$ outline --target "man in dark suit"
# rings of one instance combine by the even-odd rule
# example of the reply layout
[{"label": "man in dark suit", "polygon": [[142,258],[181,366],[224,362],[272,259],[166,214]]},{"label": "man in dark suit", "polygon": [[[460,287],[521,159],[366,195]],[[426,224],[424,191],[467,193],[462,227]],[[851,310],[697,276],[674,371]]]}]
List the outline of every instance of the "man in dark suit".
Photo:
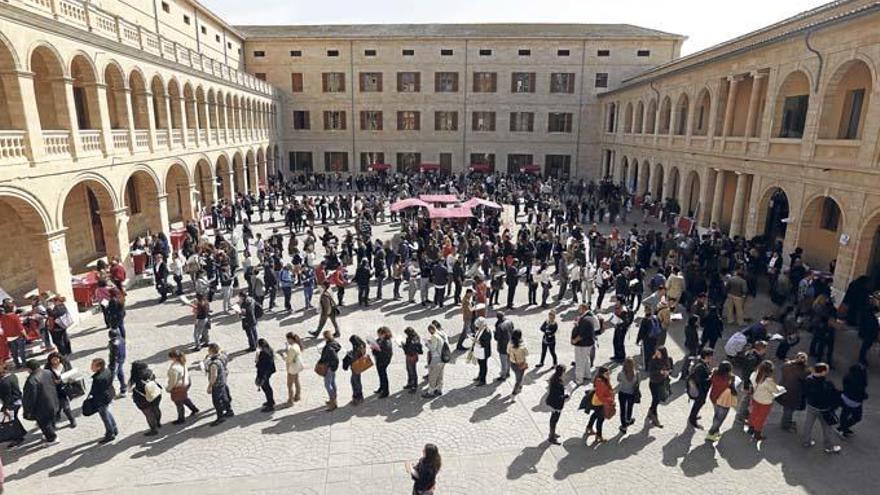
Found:
[{"label": "man in dark suit", "polygon": [[160,296],[160,302],[165,302],[167,298],[168,288],[167,277],[168,279],[169,271],[167,265],[162,254],[155,254],[155,260],[153,269],[154,281],[156,288]]},{"label": "man in dark suit", "polygon": [[41,368],[39,363],[35,360],[27,360],[26,365],[29,375],[25,382],[22,399],[23,410],[25,419],[36,421],[47,442],[54,442],[57,437],[55,430],[55,416],[60,406],[57,390],[51,371]]}]

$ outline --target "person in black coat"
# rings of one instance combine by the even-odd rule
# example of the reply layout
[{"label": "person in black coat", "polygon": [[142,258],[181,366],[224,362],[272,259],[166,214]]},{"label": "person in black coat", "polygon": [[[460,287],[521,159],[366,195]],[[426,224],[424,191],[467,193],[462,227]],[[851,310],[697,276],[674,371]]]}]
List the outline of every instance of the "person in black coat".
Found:
[{"label": "person in black coat", "polygon": [[861,344],[859,352],[859,362],[863,365],[867,365],[867,354],[874,343],[876,343],[880,334],[880,323],[877,318],[877,304],[872,298],[870,304],[861,311],[858,317],[858,333],[861,340]]},{"label": "person in black coat", "polygon": [[29,373],[24,386],[22,398],[22,403],[24,418],[37,423],[47,442],[54,442],[57,437],[55,430],[55,417],[60,405],[56,387],[51,372],[41,368],[37,360],[29,360],[25,363]]},{"label": "person in black coat", "polygon": [[434,285],[435,291],[434,303],[436,307],[443,308],[443,303],[446,295],[445,293],[446,287],[449,281],[449,272],[445,261],[439,259],[433,266],[431,273],[431,283]]},{"label": "person in black coat", "polygon": [[90,406],[94,408],[99,415],[105,427],[105,435],[99,443],[107,443],[113,441],[118,434],[118,429],[114,418],[109,410],[109,406],[115,397],[116,393],[113,387],[113,373],[106,365],[105,361],[100,358],[94,358],[91,364],[91,371],[93,372],[91,388],[84,402],[83,408],[86,409],[85,402],[91,402]]},{"label": "person in black coat", "polygon": [[257,342],[257,347],[258,351],[256,359],[256,368],[257,372],[256,381],[256,385],[261,388],[265,395],[266,399],[261,410],[264,412],[270,412],[274,410],[275,401],[274,400],[274,392],[271,385],[271,376],[275,373],[276,369],[274,361],[274,352],[266,340],[260,337]]},{"label": "person in black coat", "polygon": [[354,280],[358,289],[358,304],[361,306],[368,306],[369,294],[369,286],[371,274],[368,260],[365,258],[360,261],[355,273]]},{"label": "person in black coat", "polygon": [[167,298],[167,294],[169,290],[167,280],[169,272],[165,258],[162,254],[155,254],[155,260],[153,269],[154,281],[156,289],[160,296],[160,302],[165,302]]},{"label": "person in black coat", "polygon": [[513,309],[515,293],[519,278],[519,271],[516,263],[515,262],[506,267],[505,274],[505,281],[508,288],[507,297],[507,302],[506,309]]},{"label": "person in black coat", "polygon": [[376,341],[377,347],[373,349],[373,353],[380,383],[379,387],[375,392],[379,398],[386,398],[389,394],[389,385],[387,373],[387,369],[390,364],[393,353],[393,348],[391,343],[392,335],[388,327],[383,326],[378,329],[377,334],[378,337]]},{"label": "person in black coat", "polygon": [[[0,363],[0,413],[11,418],[13,423],[18,422],[18,412],[22,404],[22,393],[18,379],[15,374],[8,372],[6,363]],[[22,443],[24,439],[24,428],[20,428],[21,435],[16,438],[10,438],[9,448],[13,447]]]},{"label": "person in black coat", "polygon": [[560,418],[566,397],[568,398],[562,378],[566,370],[565,365],[558,365],[554,367],[554,372],[549,380],[548,385],[548,393],[544,403],[552,409],[550,420],[550,427],[548,439],[549,443],[559,445],[559,436],[556,432],[556,427]]},{"label": "person in black coat", "polygon": [[499,376],[495,381],[504,381],[509,377],[510,367],[509,358],[507,352],[514,326],[512,321],[506,318],[505,314],[499,310],[496,315],[497,318],[495,326],[494,336],[496,343],[496,348],[499,355],[500,364],[501,368]]},{"label": "person in black coat", "polygon": [[160,403],[162,398],[161,393],[151,400],[148,396],[148,387],[158,386],[155,379],[155,376],[146,363],[141,361],[134,361],[131,366],[129,387],[132,389],[132,395],[133,401],[138,408],[143,414],[147,422],[149,429],[144,435],[147,436],[154,436],[158,434],[158,429],[161,428],[161,414]]}]

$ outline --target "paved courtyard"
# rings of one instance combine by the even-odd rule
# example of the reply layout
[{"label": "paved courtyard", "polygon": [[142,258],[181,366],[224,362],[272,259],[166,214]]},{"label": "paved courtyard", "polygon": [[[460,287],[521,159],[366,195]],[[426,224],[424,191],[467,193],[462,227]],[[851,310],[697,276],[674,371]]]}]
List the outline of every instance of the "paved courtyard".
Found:
[{"label": "paved courtyard", "polygon": [[[684,429],[689,403],[681,383],[674,385],[671,403],[660,408],[664,429],[644,427],[645,405],[636,407],[637,422],[626,436],[617,435],[618,418],[606,423],[607,445],[586,446],[581,437],[588,417],[575,409],[582,392],[567,404],[560,423],[561,446],[546,443],[549,411],[543,403],[550,366],[528,370],[524,392],[512,399],[512,380],[475,389],[471,382],[477,371],[460,356],[446,368],[445,395],[430,401],[404,391],[405,375],[403,355],[397,348],[390,370],[392,395],[383,401],[370,396],[360,407],[350,407],[349,373],[338,373],[341,408],[329,414],[322,409],[326,397],[320,378],[309,370],[319,355],[319,340],[306,338],[306,370],[302,375],[303,401],[268,414],[259,411],[264,397],[254,385],[254,362],[236,316],[216,318],[211,337],[232,354],[230,384],[237,416],[217,427],[207,425],[213,418],[204,374],[194,372],[191,396],[203,413],[183,426],[171,425],[175,411],[168,395],[163,398],[164,425],[158,437],[144,437],[146,422],[129,397],[112,403],[121,434],[112,445],[96,444],[104,432],[98,417],[80,418],[77,429],[61,428],[57,445],[43,446],[33,429],[26,444],[14,449],[0,449],[7,476],[7,493],[167,493],[169,489],[179,493],[392,494],[409,493],[411,484],[402,464],[417,459],[425,442],[437,443],[444,460],[436,492],[444,494],[506,493],[653,493],[660,489],[672,493],[778,494],[783,493],[848,494],[873,492],[880,483],[875,453],[880,441],[877,400],[867,401],[864,420],[839,456],[826,456],[819,447],[804,451],[794,435],[777,430],[779,411],[774,409],[767,431],[769,438],[758,448],[740,431],[727,429],[718,444],[705,443],[704,432]],[[190,345],[192,318],[190,310],[174,298],[159,306],[154,288],[142,284],[130,292],[127,322],[129,364],[134,359],[146,360],[164,383],[168,348]],[[377,326],[387,325],[398,335],[408,325],[425,335],[428,321],[438,318],[451,336],[461,329],[459,308],[427,309],[388,299],[362,310],[354,306],[355,291],[350,289],[341,319],[343,351],[348,349],[347,335],[374,336]],[[284,333],[291,330],[303,336],[318,323],[315,312],[303,313],[301,292],[294,292],[295,313],[267,313],[258,331],[276,347],[282,346]],[[90,316],[73,331],[74,366],[86,370],[92,357],[106,357],[106,332],[99,316]],[[540,351],[539,327],[546,312],[525,307],[526,291],[521,285],[512,319],[525,335],[533,366]],[[681,322],[675,322],[669,345],[676,362],[683,356]],[[851,332],[838,338],[838,356],[852,355],[855,340]],[[575,306],[562,306],[560,335],[570,332]],[[286,400],[282,364],[272,380],[279,402]],[[568,365],[574,354],[565,336],[557,344],[561,362]],[[599,338],[598,363],[610,357],[610,333]],[[365,374],[364,389],[368,394],[379,385],[372,369]],[[627,353],[637,354],[634,325],[627,339]],[[872,371],[869,395],[880,397],[877,373]],[[389,237],[393,230],[386,224],[373,230],[379,237]],[[756,317],[768,303],[758,300],[750,309]],[[490,377],[498,375],[498,361],[490,361]],[[706,405],[703,422],[708,423],[712,412]],[[73,402],[78,415],[82,399]]]}]

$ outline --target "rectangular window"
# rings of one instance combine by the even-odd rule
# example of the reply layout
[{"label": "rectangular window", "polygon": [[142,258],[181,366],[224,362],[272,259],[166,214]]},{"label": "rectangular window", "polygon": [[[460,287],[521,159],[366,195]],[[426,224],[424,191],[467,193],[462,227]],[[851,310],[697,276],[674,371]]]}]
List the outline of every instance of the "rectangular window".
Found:
[{"label": "rectangular window", "polygon": [[458,125],[458,111],[435,111],[435,131],[457,131]]},{"label": "rectangular window", "polygon": [[571,155],[545,155],[545,171],[548,177],[554,177],[560,179],[567,179],[570,177],[571,167]]},{"label": "rectangular window", "polygon": [[190,18],[188,15],[184,15],[183,18],[183,20],[186,25],[190,25],[191,23]]},{"label": "rectangular window", "polygon": [[322,73],[322,91],[326,93],[341,92],[345,92],[345,73],[339,72],[331,72],[327,73]]},{"label": "rectangular window", "polygon": [[170,7],[169,3],[166,2],[162,2],[162,10],[166,13],[170,13]]},{"label": "rectangular window", "polygon": [[379,131],[383,130],[383,113],[380,111],[360,111],[360,129],[366,131]]},{"label": "rectangular window", "polygon": [[324,152],[325,162],[325,172],[348,172],[348,152],[331,152]]},{"label": "rectangular window", "polygon": [[640,57],[649,57],[650,55],[650,50],[644,49],[637,51],[637,56]]},{"label": "rectangular window", "polygon": [[568,49],[559,49],[557,52],[557,56],[562,57],[568,57],[570,54],[570,50]]},{"label": "rectangular window", "polygon": [[255,78],[262,81],[266,81],[266,73],[254,73]]},{"label": "rectangular window", "polygon": [[548,132],[553,133],[572,133],[572,119],[573,113],[551,112],[548,115]]},{"label": "rectangular window", "polygon": [[596,73],[595,78],[595,88],[608,88],[608,73]]},{"label": "rectangular window", "polygon": [[421,162],[421,154],[414,152],[405,152],[403,153],[397,153],[397,164],[398,172],[405,173],[418,173]]},{"label": "rectangular window", "polygon": [[313,171],[312,152],[292,151],[289,154],[289,170],[292,172],[310,173]]},{"label": "rectangular window", "polygon": [[295,93],[303,92],[303,73],[291,73],[291,91]]},{"label": "rectangular window", "polygon": [[472,130],[479,132],[494,132],[495,130],[496,121],[495,112],[483,111],[475,111],[472,115]]},{"label": "rectangular window", "polygon": [[456,72],[435,72],[435,92],[458,92],[458,78],[459,74]]},{"label": "rectangular window", "polygon": [[842,115],[841,128],[839,134],[839,139],[845,139],[852,140],[860,138],[860,125],[865,93],[865,88],[860,88],[847,91],[844,103],[844,107]]},{"label": "rectangular window", "polygon": [[295,110],[293,113],[293,126],[294,130],[310,130],[310,111],[299,111]]},{"label": "rectangular window", "polygon": [[265,51],[258,50],[253,52],[253,56],[256,58],[261,58],[265,56]]},{"label": "rectangular window", "polygon": [[359,74],[360,82],[360,92],[382,92],[382,73],[378,72],[363,72]]},{"label": "rectangular window", "polygon": [[420,72],[397,72],[397,91],[404,93],[413,93],[420,92]]},{"label": "rectangular window", "polygon": [[470,156],[470,169],[481,172],[493,172],[495,168],[495,153],[472,153]]},{"label": "rectangular window", "polygon": [[324,121],[324,130],[330,130],[337,131],[346,129],[346,111],[323,111]]},{"label": "rectangular window", "polygon": [[383,152],[360,152],[360,168],[361,172],[365,172],[370,171],[372,165],[377,164],[385,164],[385,158]]},{"label": "rectangular window", "polygon": [[420,111],[397,111],[397,131],[416,131],[420,130]]},{"label": "rectangular window", "polygon": [[302,55],[302,51],[300,50],[291,50],[289,53],[290,57],[301,57]]},{"label": "rectangular window", "polygon": [[375,57],[377,53],[378,52],[374,49],[367,49],[364,51],[364,55],[368,57]]},{"label": "rectangular window", "polygon": [[441,56],[452,56],[454,53],[453,49],[441,49],[440,52]]},{"label": "rectangular window", "polygon": [[781,127],[779,137],[786,138],[802,138],[805,125],[809,99],[809,95],[790,96],[785,98],[783,103]]},{"label": "rectangular window", "polygon": [[510,126],[509,128],[511,132],[533,132],[534,124],[534,112],[510,112]]},{"label": "rectangular window", "polygon": [[[227,49],[232,49],[232,44],[231,42],[227,42]],[[239,48],[239,52],[240,54],[240,50]]]},{"label": "rectangular window", "polygon": [[533,72],[525,73],[527,72],[513,72],[511,78],[511,93],[535,93],[535,86],[536,74]]},{"label": "rectangular window", "polygon": [[518,51],[518,55],[521,56],[530,56],[531,54],[531,50],[529,49],[519,49]]},{"label": "rectangular window", "polygon": [[207,33],[207,28],[204,26],[200,26],[200,28],[201,34],[206,35]]},{"label": "rectangular window", "polygon": [[491,56],[492,54],[492,50],[490,49],[480,49],[479,51],[479,55],[482,56]]},{"label": "rectangular window", "polygon": [[337,50],[327,50],[327,52],[326,52],[328,57],[338,57],[339,55],[339,51]]},{"label": "rectangular window", "polygon": [[529,154],[508,154],[508,174],[516,174],[524,172],[524,168],[528,165],[533,164],[533,155]]},{"label": "rectangular window", "polygon": [[597,51],[597,56],[600,57],[606,57],[610,56],[610,50],[606,49],[602,49]]},{"label": "rectangular window", "polygon": [[218,34],[215,35],[215,40],[216,42],[220,42],[221,40],[220,35]]},{"label": "rectangular window", "polygon": [[402,55],[405,56],[414,56],[414,49],[403,49],[402,51]]},{"label": "rectangular window", "polygon": [[550,77],[550,93],[565,93],[570,94],[574,93],[574,89],[575,73],[552,73]]},{"label": "rectangular window", "polygon": [[497,73],[491,72],[475,72],[473,75],[473,92],[478,93],[493,93],[497,91]]}]

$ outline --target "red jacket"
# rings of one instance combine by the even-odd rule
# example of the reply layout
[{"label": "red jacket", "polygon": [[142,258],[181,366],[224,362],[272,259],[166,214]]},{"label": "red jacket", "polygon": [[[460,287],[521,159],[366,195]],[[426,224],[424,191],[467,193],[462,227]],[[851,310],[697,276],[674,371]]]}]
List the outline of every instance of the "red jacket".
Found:
[{"label": "red jacket", "polygon": [[614,404],[613,393],[612,388],[604,378],[597,377],[594,381],[594,391],[593,404],[600,402],[604,405],[610,405]]},{"label": "red jacket", "polygon": [[126,280],[127,276],[126,271],[124,266],[120,262],[120,264],[113,265],[110,269],[110,273],[113,280],[118,282],[122,282]]},{"label": "red jacket", "polygon": [[0,315],[0,326],[7,340],[8,339],[18,337],[25,337],[26,335],[25,330],[20,315],[13,313],[8,313],[6,314]]}]

